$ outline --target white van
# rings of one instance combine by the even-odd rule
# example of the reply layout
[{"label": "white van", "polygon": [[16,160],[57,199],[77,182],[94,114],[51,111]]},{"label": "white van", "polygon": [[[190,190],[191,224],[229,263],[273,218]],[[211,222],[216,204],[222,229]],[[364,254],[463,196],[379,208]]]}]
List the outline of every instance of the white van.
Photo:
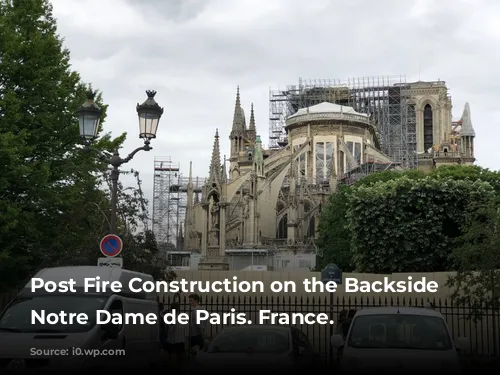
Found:
[{"label": "white van", "polygon": [[[151,313],[158,314],[158,305],[155,293],[137,293],[127,292],[129,280],[136,277],[146,281],[154,281],[152,276],[118,268],[90,266],[49,268],[41,270],[33,278],[57,282],[74,279],[76,292],[52,293],[38,290],[31,293],[31,280],[14,300],[4,309],[0,316],[0,368],[17,369],[47,370],[67,368],[69,370],[92,368],[117,368],[125,365],[129,370],[135,363],[143,368],[146,363],[157,363],[161,354],[159,324],[128,324],[116,325],[112,324],[98,325],[96,317],[96,310],[106,310],[112,313]],[[33,310],[39,313],[44,310],[48,313],[86,313],[89,318],[87,323],[82,325],[77,322],[70,324],[32,324],[31,319]],[[102,281],[120,281],[124,289],[119,293],[107,292],[83,293],[84,279],[99,276]]]},{"label": "white van", "polygon": [[468,339],[463,337],[454,342],[443,315],[437,311],[425,308],[397,307],[375,307],[362,309],[358,311],[351,323],[346,339],[342,335],[334,334],[331,338],[331,343],[334,348],[341,349],[340,367],[343,372],[361,373],[380,370],[384,373],[393,370],[399,373],[415,373],[424,374],[428,372],[434,373],[436,369],[448,373],[460,373],[462,369],[458,352],[468,348]]}]

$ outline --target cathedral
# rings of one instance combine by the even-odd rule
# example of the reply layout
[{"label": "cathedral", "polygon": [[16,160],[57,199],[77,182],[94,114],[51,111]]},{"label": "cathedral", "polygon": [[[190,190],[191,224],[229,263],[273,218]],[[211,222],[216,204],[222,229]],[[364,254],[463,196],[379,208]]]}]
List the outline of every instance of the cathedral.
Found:
[{"label": "cathedral", "polygon": [[[184,249],[199,254],[198,270],[218,270],[239,269],[231,266],[228,255],[237,252],[251,254],[253,265],[254,254],[272,253],[275,257],[281,254],[319,254],[314,242],[321,208],[340,184],[349,184],[368,173],[390,169],[403,170],[410,167],[405,157],[395,160],[397,153],[391,149],[381,120],[376,120],[376,112],[346,105],[341,101],[324,101],[300,108],[286,117],[284,142],[281,148],[264,149],[256,126],[253,104],[247,121],[237,88],[232,127],[228,140],[231,144],[229,157],[221,159],[220,149],[221,135],[215,130],[209,173],[199,198],[195,197],[191,169],[187,191],[188,197],[184,234]],[[466,104],[460,119],[453,121],[451,98],[447,95],[448,89],[443,81],[410,83],[408,87],[408,106],[413,114],[415,131],[402,141],[400,135],[393,136],[400,142],[414,142],[414,148],[406,154],[414,154],[418,169],[428,170],[444,165],[474,163],[474,136],[469,105]]]}]

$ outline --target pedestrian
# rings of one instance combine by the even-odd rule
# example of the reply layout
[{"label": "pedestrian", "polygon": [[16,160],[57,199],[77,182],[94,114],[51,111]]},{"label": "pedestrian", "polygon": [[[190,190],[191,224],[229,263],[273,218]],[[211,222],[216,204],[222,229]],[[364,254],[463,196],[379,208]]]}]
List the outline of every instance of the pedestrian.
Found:
[{"label": "pedestrian", "polygon": [[158,302],[159,329],[160,335],[160,343],[163,351],[166,356],[168,357],[167,335],[167,328],[165,323],[164,322],[164,315],[165,313],[164,308],[164,304],[160,302]]},{"label": "pedestrian", "polygon": [[348,311],[344,309],[339,313],[339,315],[336,328],[335,330],[335,334],[342,334],[342,323],[347,319]]},{"label": "pedestrian", "polygon": [[199,350],[203,349],[204,345],[204,323],[197,321],[197,310],[203,310],[200,305],[200,296],[196,294],[190,294],[189,297],[189,302],[191,307],[190,320],[190,349],[192,350],[196,348]]},{"label": "pedestrian", "polygon": [[[166,337],[167,349],[169,356],[169,363],[178,368],[180,368],[183,362],[185,351],[185,336],[184,325],[181,325],[177,320],[176,322],[167,326],[167,333]],[[171,304],[171,312],[180,313],[180,304],[176,302]]]},{"label": "pedestrian", "polygon": [[[345,336],[343,334],[343,325],[346,320],[348,315],[348,311],[344,308],[339,314],[339,315],[336,328],[334,334],[338,335],[342,335],[345,340]],[[337,353],[336,357],[337,359],[337,363],[338,363],[342,355],[343,349],[344,348],[341,347],[337,348]]]}]

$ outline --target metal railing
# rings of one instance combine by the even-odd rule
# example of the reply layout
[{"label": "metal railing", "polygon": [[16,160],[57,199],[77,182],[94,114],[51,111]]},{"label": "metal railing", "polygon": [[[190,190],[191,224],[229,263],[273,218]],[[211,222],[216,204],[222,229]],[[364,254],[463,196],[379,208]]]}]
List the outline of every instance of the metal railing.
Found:
[{"label": "metal railing", "polygon": [[[418,298],[385,298],[377,297],[355,298],[333,297],[333,304],[329,296],[323,297],[303,297],[287,296],[283,297],[267,296],[232,296],[213,295],[202,298],[202,308],[211,313],[229,313],[232,307],[236,313],[246,313],[246,318],[258,323],[258,315],[260,310],[267,310],[278,313],[285,312],[289,313],[296,312],[304,314],[309,313],[317,314],[322,313],[328,314],[336,321],[342,310],[356,310],[373,307],[385,307],[392,306],[428,308],[430,302],[434,309],[443,315],[455,340],[461,337],[466,337],[470,343],[470,349],[464,354],[471,359],[484,359],[496,357],[498,336],[494,332],[494,328],[499,326],[499,317],[490,308],[484,308],[480,317],[476,315],[476,319],[470,317],[473,310],[471,306],[454,304],[447,299],[436,299],[430,301]],[[311,343],[321,354],[326,361],[333,358],[330,342],[332,330],[332,325],[304,325],[299,324],[295,326],[307,335]],[[225,327],[231,326],[231,324],[211,324],[207,329],[207,336],[212,337]],[[188,312],[190,307],[186,296],[180,298],[181,312]],[[167,308],[174,297],[170,295],[163,297],[163,302]]]}]

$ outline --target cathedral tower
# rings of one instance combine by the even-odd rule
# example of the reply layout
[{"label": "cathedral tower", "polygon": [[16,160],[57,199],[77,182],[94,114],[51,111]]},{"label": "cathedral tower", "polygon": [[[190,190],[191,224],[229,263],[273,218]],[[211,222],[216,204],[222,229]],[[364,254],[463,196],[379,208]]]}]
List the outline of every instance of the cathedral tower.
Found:
[{"label": "cathedral tower", "polygon": [[213,147],[208,179],[206,180],[201,203],[203,212],[202,219],[202,236],[201,257],[199,265],[199,270],[229,270],[229,265],[225,256],[226,232],[227,187],[227,181],[225,163],[221,166],[219,134],[217,129],[216,132]]}]

